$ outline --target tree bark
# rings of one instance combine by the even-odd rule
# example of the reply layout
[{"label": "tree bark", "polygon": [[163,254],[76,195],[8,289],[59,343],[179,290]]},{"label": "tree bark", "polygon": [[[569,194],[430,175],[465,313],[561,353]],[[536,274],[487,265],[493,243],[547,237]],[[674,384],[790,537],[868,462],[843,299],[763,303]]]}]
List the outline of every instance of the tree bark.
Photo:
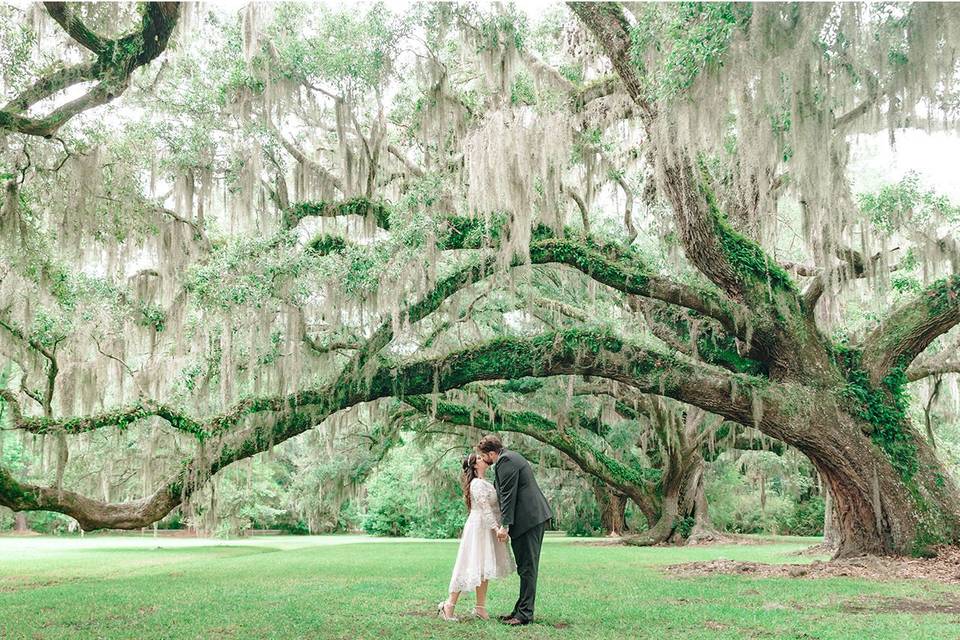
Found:
[{"label": "tree bark", "polygon": [[705,463],[702,457],[697,454],[691,464],[691,468],[684,489],[681,513],[685,519],[691,519],[693,524],[685,540],[686,544],[700,544],[719,541],[724,538],[714,527],[709,515],[709,509],[705,491]]},{"label": "tree bark", "polygon": [[824,499],[824,514],[823,537],[823,547],[829,549],[837,549],[839,542],[839,533],[837,529],[834,502],[832,493],[825,482],[823,486]]},{"label": "tree bark", "polygon": [[606,534],[611,537],[623,536],[627,528],[625,513],[628,496],[611,489],[608,485],[592,479],[590,483],[601,512],[601,524]]},{"label": "tree bark", "polygon": [[820,474],[832,498],[833,513],[832,520],[838,538],[836,557],[852,557],[871,554],[886,555],[929,554],[937,544],[956,541],[960,525],[960,497],[954,484],[926,441],[908,426],[898,433],[900,446],[910,443],[912,453],[893,450],[893,455],[903,455],[899,469],[891,460],[891,455],[864,433],[869,426],[835,408],[816,411],[804,439],[790,442],[808,456]]},{"label": "tree bark", "polygon": [[26,518],[26,513],[21,511],[14,512],[14,533],[19,534],[26,534],[32,532]]}]

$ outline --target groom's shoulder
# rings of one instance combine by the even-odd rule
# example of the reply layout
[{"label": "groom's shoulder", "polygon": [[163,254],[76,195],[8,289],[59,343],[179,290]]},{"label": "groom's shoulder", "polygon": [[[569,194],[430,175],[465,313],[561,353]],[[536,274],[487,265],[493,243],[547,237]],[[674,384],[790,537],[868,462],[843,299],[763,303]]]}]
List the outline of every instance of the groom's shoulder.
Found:
[{"label": "groom's shoulder", "polygon": [[509,462],[522,464],[527,461],[521,454],[515,451],[507,449],[505,449],[501,452],[499,460]]}]

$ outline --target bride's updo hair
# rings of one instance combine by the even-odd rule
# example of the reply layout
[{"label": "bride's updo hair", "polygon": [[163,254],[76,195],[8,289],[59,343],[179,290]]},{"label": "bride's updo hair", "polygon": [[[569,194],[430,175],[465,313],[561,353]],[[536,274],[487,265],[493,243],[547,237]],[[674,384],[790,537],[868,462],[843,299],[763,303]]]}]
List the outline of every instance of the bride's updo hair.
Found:
[{"label": "bride's updo hair", "polygon": [[465,501],[468,511],[471,509],[471,504],[470,487],[472,480],[478,477],[476,470],[476,463],[478,459],[477,453],[471,453],[463,460],[462,467],[462,485]]}]

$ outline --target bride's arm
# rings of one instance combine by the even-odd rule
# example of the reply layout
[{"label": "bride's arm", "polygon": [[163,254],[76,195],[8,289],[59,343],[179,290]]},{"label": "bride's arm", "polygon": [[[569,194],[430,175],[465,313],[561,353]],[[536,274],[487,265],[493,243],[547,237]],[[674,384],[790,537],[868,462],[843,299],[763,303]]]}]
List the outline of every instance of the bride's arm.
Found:
[{"label": "bride's arm", "polygon": [[481,527],[496,530],[499,526],[499,522],[491,506],[491,497],[495,494],[495,489],[488,483],[484,481],[475,481],[474,484],[477,488],[472,497],[476,506],[480,509],[481,521]]}]

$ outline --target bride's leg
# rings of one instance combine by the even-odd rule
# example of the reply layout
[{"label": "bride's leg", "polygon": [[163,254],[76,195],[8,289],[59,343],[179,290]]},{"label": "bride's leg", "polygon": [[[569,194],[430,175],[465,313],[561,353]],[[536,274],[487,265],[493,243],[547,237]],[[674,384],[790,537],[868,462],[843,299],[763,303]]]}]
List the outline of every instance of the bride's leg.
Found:
[{"label": "bride's leg", "polygon": [[486,609],[486,598],[488,585],[488,581],[484,580],[476,589],[476,604],[475,615],[483,619],[489,619],[489,615]]},{"label": "bride's leg", "polygon": [[438,603],[437,607],[438,615],[446,620],[455,621],[457,620],[453,616],[455,605],[459,597],[459,592],[450,592],[448,600]]},{"label": "bride's leg", "polygon": [[445,620],[456,621],[456,618],[453,617],[454,608],[459,596],[459,592],[450,592],[448,600],[438,603],[437,607],[438,615]]},{"label": "bride's leg", "polygon": [[485,608],[487,590],[489,582],[485,580],[476,588],[476,603],[478,608]]}]

